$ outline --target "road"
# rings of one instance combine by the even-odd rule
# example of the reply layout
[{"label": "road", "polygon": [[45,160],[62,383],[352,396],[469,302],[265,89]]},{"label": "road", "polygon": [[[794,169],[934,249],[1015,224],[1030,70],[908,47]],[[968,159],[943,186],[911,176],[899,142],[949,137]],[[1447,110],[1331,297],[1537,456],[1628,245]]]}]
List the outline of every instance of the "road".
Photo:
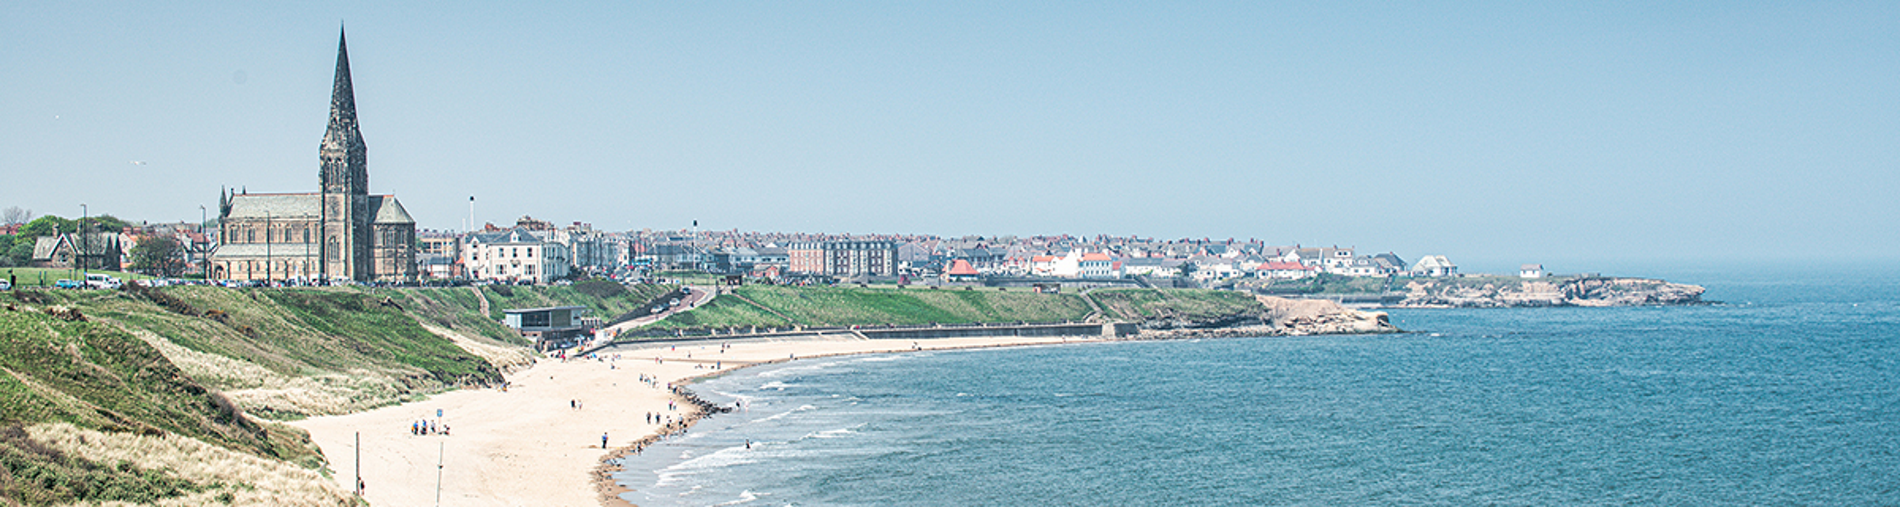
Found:
[{"label": "road", "polygon": [[697,308],[713,300],[716,295],[717,287],[685,286],[688,293],[677,306],[671,306],[658,313],[638,318],[603,328],[596,332],[595,344],[603,344],[609,341],[620,332],[645,326],[664,319],[676,313],[686,311]]}]

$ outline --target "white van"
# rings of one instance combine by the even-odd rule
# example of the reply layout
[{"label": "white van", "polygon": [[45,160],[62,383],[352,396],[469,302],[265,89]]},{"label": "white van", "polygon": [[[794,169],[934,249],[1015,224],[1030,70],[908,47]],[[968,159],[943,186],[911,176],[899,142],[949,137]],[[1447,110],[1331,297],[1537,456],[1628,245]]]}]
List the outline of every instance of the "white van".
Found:
[{"label": "white van", "polygon": [[118,289],[121,284],[120,279],[103,274],[92,274],[90,273],[86,275],[85,286],[94,289]]}]

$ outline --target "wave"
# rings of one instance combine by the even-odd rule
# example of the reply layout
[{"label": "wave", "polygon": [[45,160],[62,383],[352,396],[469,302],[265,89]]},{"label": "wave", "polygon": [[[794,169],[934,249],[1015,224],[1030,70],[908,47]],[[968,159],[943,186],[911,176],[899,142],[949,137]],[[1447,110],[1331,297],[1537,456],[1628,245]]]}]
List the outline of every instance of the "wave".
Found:
[{"label": "wave", "polygon": [[740,499],[723,503],[715,504],[715,507],[722,506],[726,506],[739,505],[755,501],[760,497],[749,490],[743,490],[740,494]]}]

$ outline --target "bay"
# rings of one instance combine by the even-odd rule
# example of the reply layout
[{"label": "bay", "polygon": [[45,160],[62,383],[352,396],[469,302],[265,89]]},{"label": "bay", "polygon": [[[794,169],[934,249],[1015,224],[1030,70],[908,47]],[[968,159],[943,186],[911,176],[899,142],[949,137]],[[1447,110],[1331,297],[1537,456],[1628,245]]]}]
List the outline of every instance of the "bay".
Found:
[{"label": "bay", "polygon": [[826,358],[742,370],[692,386],[710,399],[744,401],[746,411],[705,419],[690,432],[629,459],[617,478],[638,505],[1337,505],[1341,504],[1494,505],[1827,505],[1900,504],[1900,277],[1889,271],[1822,270],[1763,274],[1745,270],[1671,276],[1711,287],[1709,296],[1727,304],[1694,307],[1405,310],[1390,312],[1407,334],[1133,342]]}]

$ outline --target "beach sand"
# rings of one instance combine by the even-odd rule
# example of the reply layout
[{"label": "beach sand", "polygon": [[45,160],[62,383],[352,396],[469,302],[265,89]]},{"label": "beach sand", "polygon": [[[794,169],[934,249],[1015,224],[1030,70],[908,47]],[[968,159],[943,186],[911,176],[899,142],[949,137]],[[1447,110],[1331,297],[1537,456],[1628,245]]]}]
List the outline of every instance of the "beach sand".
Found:
[{"label": "beach sand", "polygon": [[[911,351],[913,344],[927,350],[1079,342],[1088,339],[1044,337],[965,338],[923,340],[869,340],[841,337],[733,341],[724,353],[718,340],[603,351],[604,356],[619,354],[618,361],[544,359],[507,377],[511,384],[505,393],[498,389],[463,390],[438,394],[424,400],[348,415],[320,417],[289,423],[308,431],[327,457],[336,482],[352,490],[357,469],[356,436],[361,438],[361,471],[367,500],[375,506],[423,506],[436,504],[438,451],[440,456],[440,504],[459,506],[598,506],[603,502],[594,482],[595,470],[609,453],[655,433],[659,425],[645,423],[645,413],[685,416],[688,406],[669,412],[666,385],[751,364],[833,355]],[[425,418],[451,428],[450,435],[412,435],[409,425]],[[652,388],[638,380],[641,374],[657,376],[660,382]],[[608,436],[607,450],[600,445],[603,432]]]}]

